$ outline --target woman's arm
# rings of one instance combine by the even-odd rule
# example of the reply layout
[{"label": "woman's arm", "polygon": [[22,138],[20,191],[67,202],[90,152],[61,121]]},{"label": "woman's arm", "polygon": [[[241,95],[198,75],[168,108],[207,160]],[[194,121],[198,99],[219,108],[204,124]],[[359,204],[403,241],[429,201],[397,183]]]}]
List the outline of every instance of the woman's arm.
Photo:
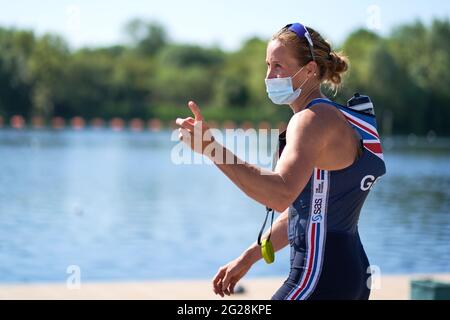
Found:
[{"label": "woman's arm", "polygon": [[[213,279],[212,283],[213,287],[213,291],[221,296],[228,295],[234,293],[234,288],[238,281],[245,275],[255,262],[262,258],[260,246],[255,242],[237,258],[225,265],[221,267]],[[273,227],[271,238],[275,251],[277,251],[284,247],[288,244],[288,234],[287,230],[288,216],[288,208],[275,220]],[[268,232],[265,232],[264,238],[268,237]]]},{"label": "woman's arm", "polygon": [[[271,241],[275,252],[283,248],[289,244],[287,227],[288,225],[288,212],[289,208],[288,208],[279,215],[272,226]],[[255,241],[251,246],[242,253],[242,259],[249,261],[252,265],[262,258],[261,247]],[[264,233],[261,239],[267,238],[269,234],[269,230]]]},{"label": "woman's arm", "polygon": [[209,157],[227,177],[245,193],[253,199],[279,212],[283,212],[295,199],[307,183],[329,136],[330,129],[315,112],[307,109],[293,115],[287,127],[286,138],[287,143],[274,171],[266,170],[240,160],[230,151],[215,141],[205,143],[204,133],[209,129],[203,121],[200,111],[195,103],[190,101],[189,105],[196,118],[177,119],[177,124],[181,126],[180,139],[188,141],[192,149],[197,152],[204,153],[206,148],[214,151],[204,155]]},{"label": "woman's arm", "polygon": [[245,162],[240,159],[230,151],[214,140],[214,151],[209,157],[226,176],[251,198],[279,212],[283,212],[295,199],[308,182],[318,157],[325,143],[323,140],[325,136],[324,131],[320,127],[320,121],[313,112],[307,110],[294,115],[288,125],[286,136],[287,143],[274,171],[267,170]]}]

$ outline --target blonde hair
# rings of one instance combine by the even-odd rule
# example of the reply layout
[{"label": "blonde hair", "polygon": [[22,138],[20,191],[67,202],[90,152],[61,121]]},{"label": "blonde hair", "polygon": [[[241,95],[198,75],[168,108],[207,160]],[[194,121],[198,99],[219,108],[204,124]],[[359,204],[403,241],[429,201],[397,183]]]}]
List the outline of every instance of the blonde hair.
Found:
[{"label": "blonde hair", "polygon": [[[319,80],[329,85],[333,90],[337,90],[342,82],[342,77],[349,67],[349,62],[347,57],[341,52],[336,52],[331,49],[331,45],[316,31],[312,28],[306,27],[306,28],[310,34],[313,44],[313,49],[314,59],[318,66],[319,70]],[[292,31],[288,30],[288,27],[284,27],[274,35],[271,40],[277,40],[283,45],[290,48],[301,65],[304,65],[313,60],[307,39],[305,37],[300,38]]]}]

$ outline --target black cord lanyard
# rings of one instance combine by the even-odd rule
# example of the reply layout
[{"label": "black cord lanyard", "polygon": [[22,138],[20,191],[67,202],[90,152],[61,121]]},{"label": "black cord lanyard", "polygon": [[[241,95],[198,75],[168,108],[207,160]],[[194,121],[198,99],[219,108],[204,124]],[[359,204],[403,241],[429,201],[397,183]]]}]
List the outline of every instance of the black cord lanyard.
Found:
[{"label": "black cord lanyard", "polygon": [[[267,239],[269,242],[271,235],[274,216],[274,210],[266,206],[266,216],[262,227],[259,233],[258,238],[258,245],[260,246],[262,245],[261,238],[265,228],[268,216],[271,211],[272,215],[271,218],[270,231]],[[277,146],[277,150],[274,154],[273,157],[272,166],[272,170],[274,170],[276,166],[276,163],[278,158],[281,153],[280,150],[285,147],[285,131],[279,135]],[[280,148],[281,145],[281,149]]]},{"label": "black cord lanyard", "polygon": [[263,224],[258,236],[258,245],[261,246],[261,238],[265,228],[267,220],[268,217],[270,212],[272,213],[271,218],[270,231],[268,236],[267,239],[270,240],[271,235],[274,216],[274,210],[266,206],[266,216]]}]

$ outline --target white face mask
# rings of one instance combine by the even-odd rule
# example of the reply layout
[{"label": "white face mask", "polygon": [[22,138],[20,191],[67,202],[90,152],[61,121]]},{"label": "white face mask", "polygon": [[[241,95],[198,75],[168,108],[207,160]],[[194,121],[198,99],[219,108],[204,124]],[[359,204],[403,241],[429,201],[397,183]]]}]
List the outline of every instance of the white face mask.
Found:
[{"label": "white face mask", "polygon": [[292,77],[276,78],[265,79],[266,89],[268,96],[272,101],[273,103],[281,105],[287,104],[291,104],[293,102],[299,97],[301,92],[301,88],[308,79],[305,80],[299,88],[294,91],[293,87],[292,80],[304,67],[304,66],[298,70]]}]

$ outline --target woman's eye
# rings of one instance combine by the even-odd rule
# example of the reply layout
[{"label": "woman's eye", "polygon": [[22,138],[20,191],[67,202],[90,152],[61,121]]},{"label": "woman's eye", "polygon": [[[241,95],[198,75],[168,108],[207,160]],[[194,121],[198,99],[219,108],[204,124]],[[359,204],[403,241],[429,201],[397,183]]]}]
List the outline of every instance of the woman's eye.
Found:
[{"label": "woman's eye", "polygon": [[[282,67],[281,64],[277,63],[272,66],[278,68]],[[267,66],[270,67],[270,63],[266,63]]]}]

